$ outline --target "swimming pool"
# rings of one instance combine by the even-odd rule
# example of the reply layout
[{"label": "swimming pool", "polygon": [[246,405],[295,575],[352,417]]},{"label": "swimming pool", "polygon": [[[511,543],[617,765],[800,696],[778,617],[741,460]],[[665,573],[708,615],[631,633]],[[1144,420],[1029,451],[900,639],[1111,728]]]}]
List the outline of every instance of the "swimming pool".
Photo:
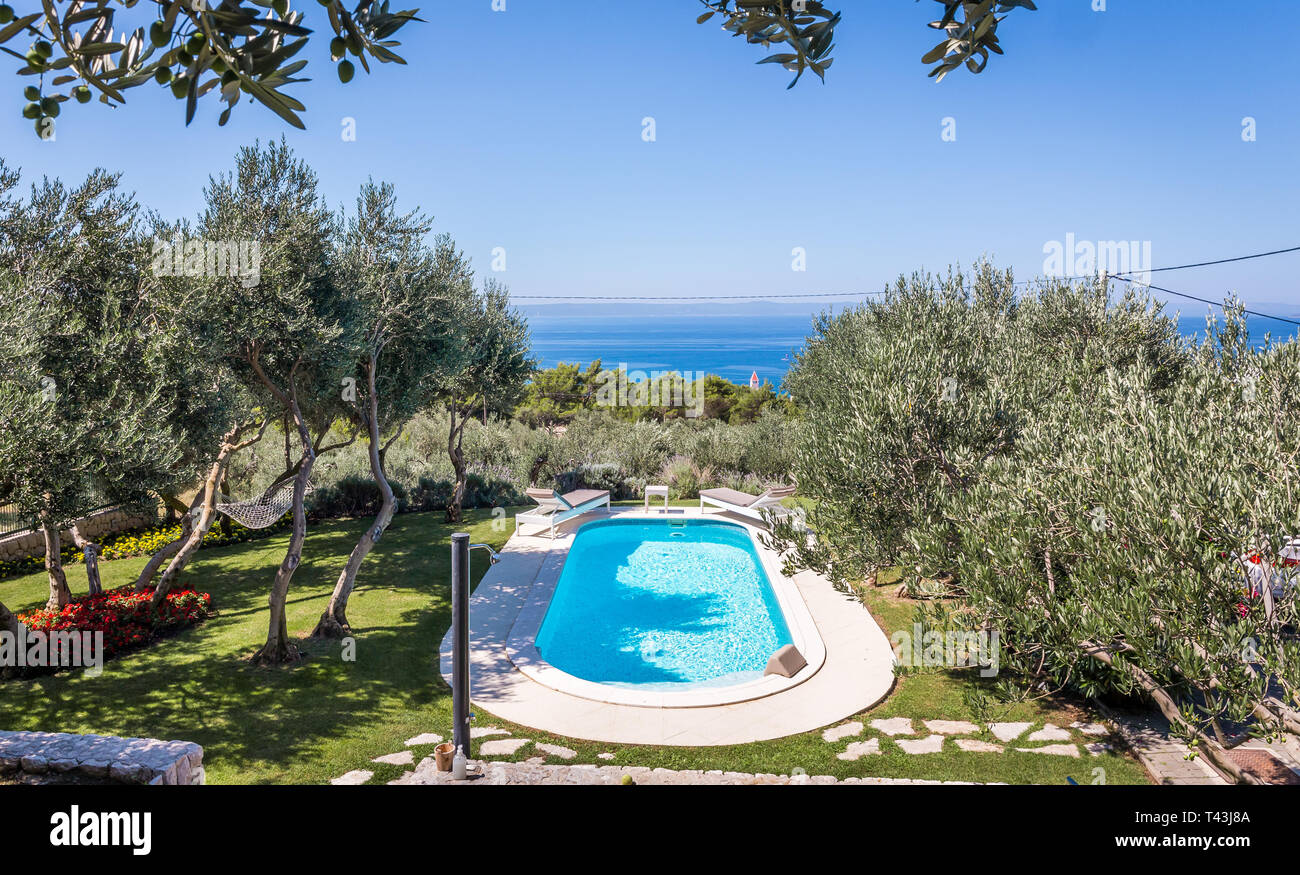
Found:
[{"label": "swimming pool", "polygon": [[728,686],[761,680],[770,656],[781,647],[795,642],[781,604],[745,525],[697,518],[639,518],[598,520],[582,526],[573,539],[534,641],[536,651],[549,666],[583,681],[615,687],[668,691]]}]

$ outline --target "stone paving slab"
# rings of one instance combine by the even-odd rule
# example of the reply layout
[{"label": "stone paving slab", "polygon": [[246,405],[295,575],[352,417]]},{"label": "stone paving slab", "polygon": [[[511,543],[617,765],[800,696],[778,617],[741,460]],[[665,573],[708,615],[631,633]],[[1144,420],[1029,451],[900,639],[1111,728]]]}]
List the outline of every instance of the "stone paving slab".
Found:
[{"label": "stone paving slab", "polygon": [[859,721],[853,721],[842,725],[831,727],[823,730],[822,735],[823,740],[829,743],[833,743],[841,740],[847,737],[860,735],[863,730],[863,724]]},{"label": "stone paving slab", "polygon": [[415,770],[389,783],[395,785],[445,785],[492,786],[515,785],[622,785],[626,776],[636,785],[961,785],[978,782],[944,781],[868,777],[840,779],[830,776],[756,774],[719,771],[653,769],[627,766],[557,765],[471,761],[469,765],[470,777],[462,781],[452,780],[450,772],[438,772],[433,757],[428,757]]},{"label": "stone paving slab", "polygon": [[1027,722],[999,722],[989,724],[989,729],[995,737],[1004,742],[1011,742],[1017,738],[1034,724]]},{"label": "stone paving slab", "polygon": [[941,752],[943,748],[944,736],[935,734],[922,739],[896,739],[895,743],[906,753],[916,755]]},{"label": "stone paving slab", "polygon": [[910,735],[915,733],[911,719],[903,717],[884,719],[876,719],[871,721],[870,726],[874,729],[890,736],[901,735]]},{"label": "stone paving slab", "polygon": [[409,747],[421,745],[436,744],[441,743],[444,739],[442,735],[434,733],[423,733],[406,740],[405,744]]},{"label": "stone paving slab", "polygon": [[973,734],[979,732],[979,727],[974,723],[966,721],[939,720],[924,720],[923,723],[930,732],[946,735],[952,735]]},{"label": "stone paving slab", "polygon": [[866,741],[849,743],[845,751],[841,752],[836,755],[838,759],[846,761],[854,761],[859,759],[864,756],[880,754],[880,739],[870,739]]},{"label": "stone paving slab", "polygon": [[198,785],[204,783],[203,747],[191,742],[125,737],[31,731],[0,731],[0,772],[22,771],[33,774],[43,774],[48,772],[71,773],[132,784]]},{"label": "stone paving slab", "polygon": [[330,785],[342,786],[363,785],[373,777],[373,772],[366,770],[352,770],[337,778],[331,779]]}]

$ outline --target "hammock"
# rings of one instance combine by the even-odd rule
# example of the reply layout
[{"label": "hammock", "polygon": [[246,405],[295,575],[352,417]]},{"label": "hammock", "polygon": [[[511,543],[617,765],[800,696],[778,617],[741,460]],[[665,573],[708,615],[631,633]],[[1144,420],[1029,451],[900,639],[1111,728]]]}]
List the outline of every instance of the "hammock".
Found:
[{"label": "hammock", "polygon": [[[259,529],[272,525],[284,515],[293,505],[294,480],[290,480],[277,487],[273,487],[256,499],[240,502],[223,502],[216,504],[216,509],[248,528]],[[305,488],[305,495],[314,492],[314,487],[309,480]]]}]

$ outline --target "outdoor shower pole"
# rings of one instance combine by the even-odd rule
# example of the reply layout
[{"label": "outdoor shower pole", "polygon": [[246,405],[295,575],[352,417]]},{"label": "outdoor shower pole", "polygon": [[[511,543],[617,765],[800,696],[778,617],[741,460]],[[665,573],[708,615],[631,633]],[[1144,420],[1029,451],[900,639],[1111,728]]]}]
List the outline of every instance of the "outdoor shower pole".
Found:
[{"label": "outdoor shower pole", "polygon": [[461,750],[466,758],[470,758],[469,623],[470,576],[469,546],[470,535],[466,533],[454,533],[452,537],[451,556],[451,586],[452,632],[453,747]]}]

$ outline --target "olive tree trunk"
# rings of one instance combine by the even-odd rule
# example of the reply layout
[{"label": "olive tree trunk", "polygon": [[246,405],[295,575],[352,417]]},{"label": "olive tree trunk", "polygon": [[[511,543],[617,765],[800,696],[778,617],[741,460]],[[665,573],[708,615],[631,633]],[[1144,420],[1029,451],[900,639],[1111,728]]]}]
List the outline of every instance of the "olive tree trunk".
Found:
[{"label": "olive tree trunk", "polygon": [[382,453],[379,442],[378,404],[376,392],[375,372],[377,363],[376,357],[371,355],[368,371],[368,408],[364,418],[367,431],[370,467],[381,494],[381,505],[372,525],[360,537],[341,572],[326,608],[313,632],[313,637],[340,638],[351,635],[351,629],[346,614],[348,599],[355,586],[356,576],[363,561],[381,537],[393,518],[395,507],[394,493],[383,469]]},{"label": "olive tree trunk", "polygon": [[260,440],[269,422],[269,418],[262,420],[261,428],[255,436],[243,442],[239,441],[239,436],[256,423],[236,425],[223,436],[221,447],[204,481],[198,498],[187,516],[188,524],[183,523],[183,540],[155,589],[151,602],[155,610],[160,608],[179,575],[199,549],[215,518],[217,500],[220,486],[224,479],[227,466],[234,453]]},{"label": "olive tree trunk", "polygon": [[294,480],[291,533],[288,548],[275,576],[269,598],[269,623],[267,641],[251,658],[252,663],[260,665],[277,665],[295,661],[298,657],[297,648],[289,638],[286,613],[287,598],[292,576],[300,563],[306,532],[305,497],[308,480],[316,458],[316,453],[305,418],[298,403],[295,382],[297,364],[290,370],[287,392],[278,388],[266,377],[257,358],[253,358],[251,364],[258,376],[288,409],[297,428],[303,449],[303,455]]},{"label": "olive tree trunk", "polygon": [[462,444],[463,431],[469,415],[460,415],[456,403],[449,404],[450,414],[450,423],[448,441],[448,454],[455,473],[455,485],[445,512],[446,523],[459,523],[463,521],[463,504],[467,490],[467,469]]},{"label": "olive tree trunk", "polygon": [[70,530],[74,542],[83,552],[88,584],[88,594],[93,595],[102,594],[103,590],[98,564],[98,559],[101,548],[99,544],[91,541],[83,536],[79,530],[79,524],[75,523]]},{"label": "olive tree trunk", "polygon": [[0,604],[0,632],[8,632],[16,636],[20,631],[21,624],[16,615],[11,612],[1,601]]},{"label": "olive tree trunk", "polygon": [[71,601],[71,594],[67,584],[66,575],[61,563],[61,538],[58,526],[46,517],[41,522],[45,545],[45,556],[44,565],[48,576],[50,592],[46,607],[49,610],[59,610]]},{"label": "olive tree trunk", "polygon": [[[1122,667],[1151,698],[1165,718],[1172,724],[1182,727],[1198,740],[1197,751],[1202,754],[1213,768],[1226,778],[1238,784],[1263,784],[1259,778],[1243,770],[1229,758],[1218,742],[1187,722],[1174,698],[1147,673],[1133,662],[1127,660]],[[1118,669],[1113,656],[1109,650],[1095,642],[1085,640],[1079,643],[1083,652],[1110,667]]]},{"label": "olive tree trunk", "polygon": [[182,504],[171,494],[162,494],[162,501],[170,510],[181,512],[181,532],[179,536],[161,547],[153,554],[138,576],[133,586],[134,592],[141,592],[148,587],[164,563],[177,552],[188,537],[193,520],[191,513],[200,496],[196,495],[195,499],[188,507]]}]

